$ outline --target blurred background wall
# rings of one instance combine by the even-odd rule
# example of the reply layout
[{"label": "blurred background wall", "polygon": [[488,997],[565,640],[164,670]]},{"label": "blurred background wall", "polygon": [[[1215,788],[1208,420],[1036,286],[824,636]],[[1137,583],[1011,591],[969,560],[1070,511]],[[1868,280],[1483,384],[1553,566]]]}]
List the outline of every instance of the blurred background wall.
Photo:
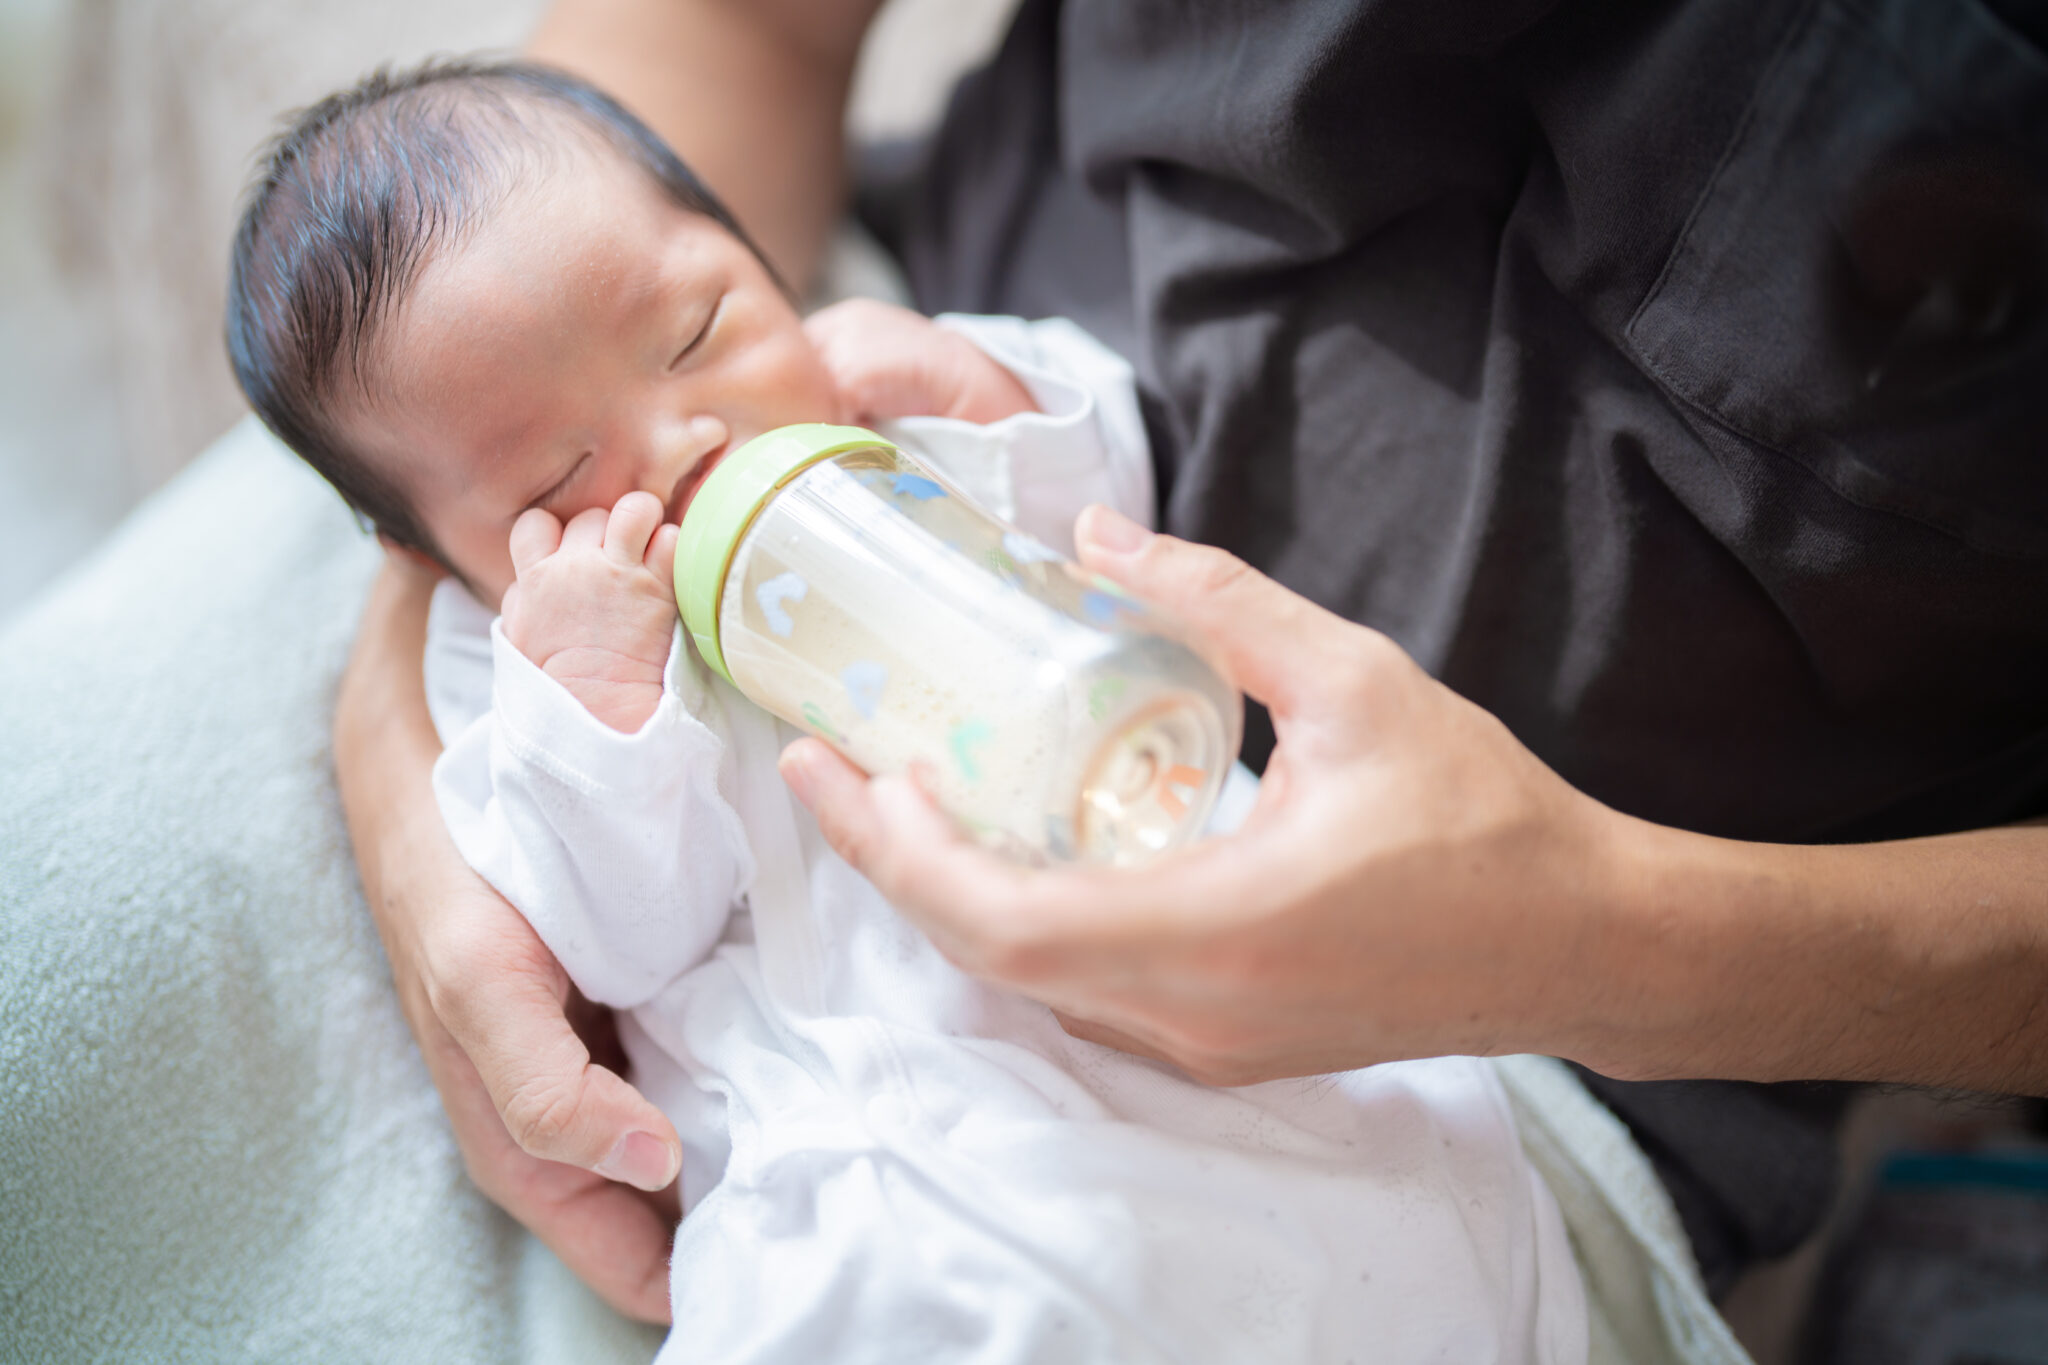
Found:
[{"label": "blurred background wall", "polygon": [[[86,551],[130,509],[243,414],[220,342],[227,239],[253,155],[282,111],[306,104],[376,65],[445,52],[514,49],[545,7],[545,0],[358,0],[346,5],[280,0],[0,0],[0,621]],[[931,123],[954,79],[997,40],[1015,0],[889,0],[864,52],[850,119],[856,139],[908,135]]]}]

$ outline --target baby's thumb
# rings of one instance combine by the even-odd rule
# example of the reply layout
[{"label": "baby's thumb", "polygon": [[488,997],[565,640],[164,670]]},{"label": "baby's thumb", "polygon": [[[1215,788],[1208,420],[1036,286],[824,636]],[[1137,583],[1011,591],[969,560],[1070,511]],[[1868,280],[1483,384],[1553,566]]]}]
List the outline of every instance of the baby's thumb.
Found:
[{"label": "baby's thumb", "polygon": [[1084,510],[1076,524],[1076,540],[1082,562],[1182,622],[1227,670],[1237,686],[1280,712],[1293,709],[1303,683],[1315,681],[1314,658],[1358,628],[1268,578],[1228,552],[1153,532],[1099,503]]}]

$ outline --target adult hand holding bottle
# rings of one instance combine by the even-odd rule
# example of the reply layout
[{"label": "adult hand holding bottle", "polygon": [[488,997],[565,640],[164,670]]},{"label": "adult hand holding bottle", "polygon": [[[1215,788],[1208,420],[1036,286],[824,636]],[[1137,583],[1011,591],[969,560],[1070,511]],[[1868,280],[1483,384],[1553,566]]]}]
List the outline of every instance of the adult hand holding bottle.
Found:
[{"label": "adult hand holding bottle", "polygon": [[1076,528],[1084,564],[1177,614],[1210,642],[1246,691],[1270,707],[1278,740],[1257,805],[1242,829],[1135,870],[1017,868],[967,844],[908,781],[868,779],[816,740],[791,745],[782,768],[833,844],[966,970],[1047,1002],[1082,1036],[1168,1060],[1204,1079],[1227,1084],[1445,1053],[1549,1052],[1626,1079],[1678,1076],[1887,1078],[2011,1090],[2048,1088],[2048,1019],[2032,1008],[2048,971],[2048,915],[2040,903],[2048,830],[2021,827],[1849,848],[1769,845],[1708,838],[1629,818],[1572,789],[1489,715],[1426,676],[1390,639],[1317,608],[1223,552],[1152,534],[1100,507]]}]

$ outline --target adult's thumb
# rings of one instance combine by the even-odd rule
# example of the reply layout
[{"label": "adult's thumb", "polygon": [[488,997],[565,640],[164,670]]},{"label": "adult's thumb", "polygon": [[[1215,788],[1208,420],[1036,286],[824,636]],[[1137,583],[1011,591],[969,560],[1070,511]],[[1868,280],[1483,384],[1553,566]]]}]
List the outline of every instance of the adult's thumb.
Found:
[{"label": "adult's thumb", "polygon": [[[667,1118],[623,1077],[594,1061],[564,1015],[560,1002],[534,991],[514,988],[493,996],[488,1027],[456,1032],[457,1042],[465,1048],[514,1142],[531,1155],[580,1167],[645,1190],[659,1190],[673,1180],[680,1162],[679,1143]],[[464,1023],[479,1022],[465,1014]]]},{"label": "adult's thumb", "polygon": [[1304,685],[1342,674],[1318,663],[1339,664],[1326,656],[1338,651],[1355,652],[1358,637],[1374,634],[1329,612],[1265,576],[1228,552],[1151,531],[1098,503],[1085,509],[1076,523],[1076,542],[1083,565],[1104,575],[1184,623],[1228,670],[1235,684],[1280,712],[1293,709]]}]

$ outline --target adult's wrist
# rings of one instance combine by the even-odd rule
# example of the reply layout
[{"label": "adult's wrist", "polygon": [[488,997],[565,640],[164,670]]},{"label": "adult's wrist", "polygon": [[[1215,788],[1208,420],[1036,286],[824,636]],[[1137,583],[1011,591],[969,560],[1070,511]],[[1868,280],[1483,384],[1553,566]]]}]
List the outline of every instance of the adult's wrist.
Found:
[{"label": "adult's wrist", "polygon": [[[1742,868],[1737,855],[1752,848],[1658,825],[1603,808],[1595,876],[1589,877],[1589,918],[1597,927],[1570,978],[1582,1010],[1559,1054],[1615,1079],[1635,1081],[1732,1074],[1711,1043],[1730,1027],[1729,1012],[1748,995],[1742,964],[1765,946],[1744,933],[1759,918],[1765,868]],[[1753,1039],[1741,1050],[1752,1067],[1765,1063]]]}]

